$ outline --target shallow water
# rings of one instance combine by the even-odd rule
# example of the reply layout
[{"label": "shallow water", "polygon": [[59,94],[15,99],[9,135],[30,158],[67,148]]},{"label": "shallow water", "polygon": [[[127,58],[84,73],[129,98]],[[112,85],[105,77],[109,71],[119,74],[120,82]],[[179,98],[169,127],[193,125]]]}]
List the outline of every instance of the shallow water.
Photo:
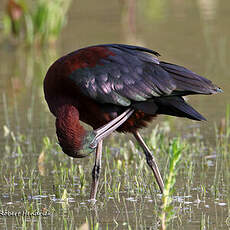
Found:
[{"label": "shallow water", "polygon": [[[159,120],[160,125],[169,124],[171,137],[178,135],[178,131],[191,142],[197,141],[193,134],[197,135],[196,128],[200,128],[201,132],[199,138],[208,146],[215,146],[215,136],[214,125],[219,126],[225,115],[226,107],[229,102],[230,90],[228,65],[230,58],[230,35],[229,24],[230,2],[226,0],[169,1],[145,0],[137,2],[133,1],[109,1],[101,0],[100,4],[87,1],[75,1],[69,13],[69,21],[63,32],[56,48],[41,50],[27,50],[1,38],[0,53],[0,125],[1,129],[0,140],[1,171],[0,182],[0,210],[20,211],[49,210],[49,215],[45,217],[24,218],[20,217],[0,217],[0,229],[31,227],[38,228],[42,225],[43,229],[68,229],[79,227],[87,221],[96,228],[99,222],[99,229],[135,229],[158,229],[160,225],[159,218],[161,201],[159,191],[154,189],[150,185],[154,178],[146,171],[138,173],[144,177],[143,188],[137,191],[136,182],[134,178],[138,170],[140,157],[127,154],[131,159],[127,160],[125,154],[120,152],[121,157],[116,155],[116,151],[128,141],[123,134],[119,140],[118,135],[111,137],[107,142],[108,147],[111,151],[112,157],[104,157],[103,164],[107,167],[107,171],[103,171],[97,205],[93,208],[87,201],[89,193],[90,181],[90,173],[93,163],[93,158],[80,160],[71,160],[60,151],[56,145],[54,120],[48,109],[43,96],[42,82],[49,65],[59,57],[78,48],[94,44],[113,43],[124,43],[140,45],[156,50],[162,55],[160,59],[185,66],[198,73],[208,78],[224,90],[224,93],[212,96],[195,96],[189,97],[189,102],[208,119],[208,122],[197,123],[189,120],[163,117],[153,123],[144,133],[148,136]],[[229,155],[222,155],[213,147],[213,151],[204,146],[191,159],[192,165],[181,169],[178,176],[173,201],[177,217],[170,222],[169,229],[229,229],[230,224],[229,213]],[[116,174],[116,166],[112,159],[118,164],[120,159],[130,163],[120,174]],[[49,137],[53,143],[52,148],[45,149],[43,142],[45,136]],[[167,157],[156,155],[163,173]],[[66,187],[69,199],[67,203],[60,200]],[[123,181],[119,194],[115,193],[115,188],[119,181]],[[191,184],[187,181],[189,177],[186,173],[191,168]],[[77,176],[68,171],[72,167]],[[41,152],[45,152],[45,160],[41,157]],[[86,178],[80,177],[82,169]],[[81,182],[86,184],[81,190]],[[217,183],[218,190],[213,189]],[[126,170],[134,172],[129,174]],[[39,155],[42,160],[38,161]],[[2,4],[0,10],[4,9]]]}]

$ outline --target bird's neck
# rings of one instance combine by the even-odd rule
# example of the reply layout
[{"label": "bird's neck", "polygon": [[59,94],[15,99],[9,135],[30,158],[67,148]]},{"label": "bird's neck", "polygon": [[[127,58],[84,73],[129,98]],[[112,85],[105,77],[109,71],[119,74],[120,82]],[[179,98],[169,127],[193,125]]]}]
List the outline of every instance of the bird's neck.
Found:
[{"label": "bird's neck", "polygon": [[70,104],[66,104],[61,106],[57,109],[56,120],[56,131],[59,143],[63,151],[64,152],[68,155],[72,157],[78,157],[78,153],[81,149],[83,144],[84,136],[85,138],[86,133],[85,129],[80,125],[79,118],[79,113],[76,107]]}]

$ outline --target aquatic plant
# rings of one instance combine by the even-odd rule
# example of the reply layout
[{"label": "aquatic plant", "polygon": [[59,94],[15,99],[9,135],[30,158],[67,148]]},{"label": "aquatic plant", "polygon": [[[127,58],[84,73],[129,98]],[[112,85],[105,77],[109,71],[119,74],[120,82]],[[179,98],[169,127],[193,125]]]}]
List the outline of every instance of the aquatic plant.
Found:
[{"label": "aquatic plant", "polygon": [[71,4],[71,0],[54,0],[50,1],[40,0],[33,2],[32,3],[27,0],[18,0],[17,2],[13,0],[9,0],[8,3],[6,12],[3,18],[3,22],[4,32],[7,37],[12,37],[27,42],[25,43],[30,45],[35,44],[39,44],[39,45],[48,43],[51,44],[55,42],[60,34],[61,31],[66,22],[66,15]]},{"label": "aquatic plant", "polygon": [[160,216],[160,218],[162,222],[162,230],[166,230],[167,224],[173,216],[174,213],[172,205],[171,206],[172,201],[172,197],[174,190],[174,186],[176,181],[176,177],[178,170],[182,152],[185,148],[184,142],[180,142],[182,141],[178,138],[173,140],[170,144],[169,149],[169,171],[166,177],[165,187],[163,192],[162,201],[162,212]]}]

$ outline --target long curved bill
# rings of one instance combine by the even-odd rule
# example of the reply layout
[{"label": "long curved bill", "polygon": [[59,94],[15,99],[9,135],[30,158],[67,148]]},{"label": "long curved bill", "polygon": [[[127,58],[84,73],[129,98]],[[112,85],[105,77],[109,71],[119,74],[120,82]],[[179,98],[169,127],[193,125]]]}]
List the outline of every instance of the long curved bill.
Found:
[{"label": "long curved bill", "polygon": [[109,135],[119,127],[131,116],[134,111],[134,110],[130,108],[128,109],[117,117],[108,123],[101,127],[95,130],[94,129],[95,136],[94,140],[92,144],[95,145],[97,145],[98,142],[103,139]]}]

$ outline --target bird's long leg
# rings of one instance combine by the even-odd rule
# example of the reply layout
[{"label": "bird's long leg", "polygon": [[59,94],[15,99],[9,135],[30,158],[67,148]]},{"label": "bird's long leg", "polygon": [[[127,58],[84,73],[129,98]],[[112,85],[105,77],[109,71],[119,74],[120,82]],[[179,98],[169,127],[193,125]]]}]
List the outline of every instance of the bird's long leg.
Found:
[{"label": "bird's long leg", "polygon": [[95,200],[96,198],[97,191],[99,180],[101,165],[102,149],[103,140],[100,140],[97,146],[96,152],[95,161],[94,167],[92,171],[92,181],[90,197],[91,200]]},{"label": "bird's long leg", "polygon": [[146,157],[147,164],[148,164],[153,172],[160,189],[163,194],[164,184],[161,175],[156,162],[155,159],[151,153],[151,152],[140,135],[138,131],[134,132],[133,133],[136,139],[142,148]]}]

